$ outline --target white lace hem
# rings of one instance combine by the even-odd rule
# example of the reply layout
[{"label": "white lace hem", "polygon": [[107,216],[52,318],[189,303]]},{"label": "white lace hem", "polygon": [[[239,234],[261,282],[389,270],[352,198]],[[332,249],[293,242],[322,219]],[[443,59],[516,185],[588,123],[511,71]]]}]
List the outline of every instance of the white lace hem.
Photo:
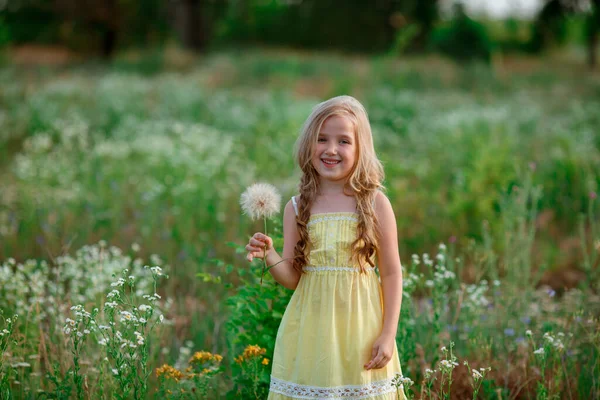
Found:
[{"label": "white lace hem", "polygon": [[[329,266],[305,266],[304,268],[303,266],[303,271],[309,272],[324,271],[335,271],[356,272],[360,272],[360,269],[356,267]],[[372,267],[368,267],[366,268],[367,272],[372,272],[373,268]]]},{"label": "white lace hem", "polygon": [[357,400],[382,395],[393,392],[397,390],[393,384],[391,379],[373,382],[365,385],[351,385],[332,387],[321,387],[297,384],[292,382],[281,380],[271,376],[270,391],[290,397],[298,399],[322,399],[345,400]]},{"label": "white lace hem", "polygon": [[313,219],[307,223],[307,227],[309,227],[317,223],[325,221],[349,221],[358,222],[358,220],[356,216],[348,215],[331,215],[327,216],[323,216],[317,217]]}]

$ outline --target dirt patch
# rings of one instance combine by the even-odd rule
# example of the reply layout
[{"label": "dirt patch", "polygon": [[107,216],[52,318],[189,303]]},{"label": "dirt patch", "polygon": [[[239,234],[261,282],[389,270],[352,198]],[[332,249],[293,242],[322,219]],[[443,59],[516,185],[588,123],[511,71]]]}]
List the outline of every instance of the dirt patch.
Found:
[{"label": "dirt patch", "polygon": [[23,65],[54,65],[52,66],[68,64],[79,59],[76,53],[64,47],[58,46],[27,45],[9,48],[9,58],[14,64]]}]

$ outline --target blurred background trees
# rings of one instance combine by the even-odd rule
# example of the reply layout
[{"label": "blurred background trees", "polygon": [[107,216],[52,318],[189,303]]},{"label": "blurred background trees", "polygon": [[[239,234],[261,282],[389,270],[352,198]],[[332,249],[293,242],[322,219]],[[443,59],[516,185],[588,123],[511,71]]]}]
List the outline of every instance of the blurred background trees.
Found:
[{"label": "blurred background trees", "polygon": [[459,61],[475,59],[489,61],[493,51],[514,51],[535,53],[570,43],[586,45],[589,65],[597,64],[598,31],[600,26],[600,0],[537,0],[540,6],[537,16],[512,15],[500,21],[481,15],[474,15],[461,2],[447,0],[266,0],[0,0],[0,46],[28,43],[59,44],[81,53],[109,58],[119,49],[160,46],[170,40],[175,40],[186,47],[201,52],[221,46],[269,45],[313,49],[333,49],[355,52],[414,52],[439,51]]}]

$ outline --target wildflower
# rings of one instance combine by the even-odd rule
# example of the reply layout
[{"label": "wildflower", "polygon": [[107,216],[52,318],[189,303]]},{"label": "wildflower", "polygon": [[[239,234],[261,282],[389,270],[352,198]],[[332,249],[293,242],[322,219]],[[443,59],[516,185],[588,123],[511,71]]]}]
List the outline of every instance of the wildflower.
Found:
[{"label": "wildflower", "polygon": [[164,320],[164,316],[161,314],[159,317],[159,321],[162,323]]},{"label": "wildflower", "polygon": [[515,334],[515,330],[511,328],[508,328],[504,329],[504,334],[507,336],[514,336]]},{"label": "wildflower", "polygon": [[197,352],[190,358],[189,363],[192,364],[200,364],[211,361],[215,361],[219,363],[222,361],[222,356],[217,354],[213,354],[209,352],[203,351],[199,351],[201,352]]},{"label": "wildflower", "polygon": [[249,360],[255,357],[259,357],[265,354],[266,353],[266,349],[262,348],[257,345],[249,345],[244,349],[243,354],[236,358],[235,361],[239,364],[247,360]]},{"label": "wildflower", "polygon": [[532,335],[532,331],[530,330],[526,330],[526,333],[525,331],[526,336],[531,337]]},{"label": "wildflower", "polygon": [[245,192],[241,196],[240,203],[245,214],[250,216],[254,220],[264,217],[269,218],[280,210],[281,197],[274,186],[264,183],[258,183],[248,187]]},{"label": "wildflower", "polygon": [[114,375],[118,375],[119,373],[117,369],[113,368],[112,371]]},{"label": "wildflower", "polygon": [[172,379],[176,381],[177,382],[184,377],[184,374],[180,371],[173,367],[167,364],[165,364],[161,367],[156,369],[156,376],[158,377],[163,376],[167,379]]},{"label": "wildflower", "polygon": [[114,287],[119,287],[124,285],[125,284],[125,280],[123,278],[119,278],[116,282],[111,283],[111,286]]},{"label": "wildflower", "polygon": [[474,369],[473,368],[472,373],[473,379],[476,381],[484,377],[483,376],[479,371],[478,371]]},{"label": "wildflower", "polygon": [[269,359],[265,358],[263,358],[262,363],[264,365],[268,365],[269,363]]},{"label": "wildflower", "polygon": [[153,308],[152,307],[148,305],[143,304],[138,307],[139,311],[144,312],[149,311]]},{"label": "wildflower", "polygon": [[131,246],[132,250],[137,253],[140,249],[140,245],[134,242]]},{"label": "wildflower", "polygon": [[428,379],[433,375],[435,374],[436,370],[432,370],[428,368],[425,371],[425,378]]},{"label": "wildflower", "polygon": [[545,354],[544,349],[543,347],[540,348],[534,351],[534,354],[543,356]]},{"label": "wildflower", "polygon": [[445,251],[447,248],[445,244],[444,243],[440,243],[439,246],[439,250]]},{"label": "wildflower", "polygon": [[160,266],[155,266],[150,268],[153,274],[158,275],[156,276],[161,276],[162,274],[162,268],[158,267]]}]

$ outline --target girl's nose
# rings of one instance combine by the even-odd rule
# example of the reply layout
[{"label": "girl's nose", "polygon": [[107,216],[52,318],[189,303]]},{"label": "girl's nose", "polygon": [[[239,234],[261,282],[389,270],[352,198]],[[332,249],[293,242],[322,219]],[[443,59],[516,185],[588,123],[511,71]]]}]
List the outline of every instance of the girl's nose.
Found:
[{"label": "girl's nose", "polygon": [[335,143],[328,145],[326,150],[326,154],[328,154],[332,155],[337,154],[337,146],[336,148]]}]

